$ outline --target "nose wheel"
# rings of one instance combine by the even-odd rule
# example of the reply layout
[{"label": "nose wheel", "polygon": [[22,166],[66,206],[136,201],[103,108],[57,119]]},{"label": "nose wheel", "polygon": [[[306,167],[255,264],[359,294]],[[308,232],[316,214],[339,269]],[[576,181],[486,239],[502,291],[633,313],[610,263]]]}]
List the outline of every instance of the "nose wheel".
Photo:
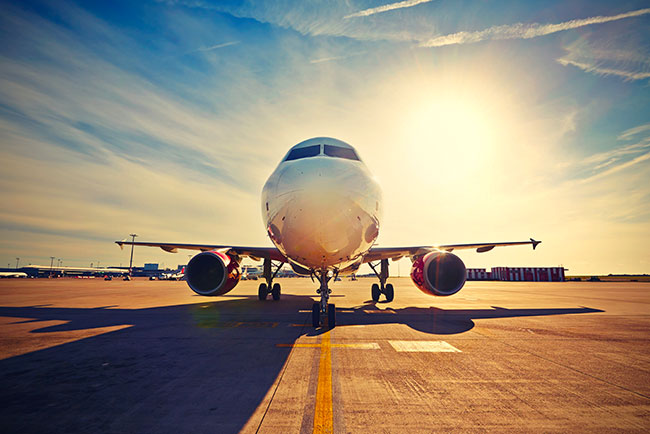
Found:
[{"label": "nose wheel", "polygon": [[316,292],[320,294],[321,298],[320,302],[314,302],[312,306],[312,324],[315,328],[327,326],[328,328],[333,329],[336,324],[336,310],[334,304],[329,304],[328,302],[331,291],[328,287],[328,283],[331,276],[327,276],[327,271],[323,271],[316,276],[321,284],[320,288]]}]

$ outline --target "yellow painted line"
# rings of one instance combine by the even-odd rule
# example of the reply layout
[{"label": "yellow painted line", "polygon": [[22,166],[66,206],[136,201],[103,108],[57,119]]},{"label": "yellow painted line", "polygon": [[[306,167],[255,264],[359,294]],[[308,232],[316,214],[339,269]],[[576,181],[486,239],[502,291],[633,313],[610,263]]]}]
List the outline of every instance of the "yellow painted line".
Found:
[{"label": "yellow painted line", "polygon": [[[380,349],[380,347],[377,343],[372,342],[368,343],[361,343],[339,344],[330,344],[330,348],[342,348],[365,349]],[[278,344],[275,346],[280,347],[303,348],[321,348],[323,344]]]},{"label": "yellow painted line", "polygon": [[207,319],[199,319],[197,323],[198,326],[204,328],[274,328],[280,324],[276,322],[243,322],[231,321],[227,322],[215,320]]},{"label": "yellow painted line", "polygon": [[333,428],[332,394],[331,349],[330,333],[328,330],[322,337],[318,379],[314,420],[314,433],[333,433]]}]

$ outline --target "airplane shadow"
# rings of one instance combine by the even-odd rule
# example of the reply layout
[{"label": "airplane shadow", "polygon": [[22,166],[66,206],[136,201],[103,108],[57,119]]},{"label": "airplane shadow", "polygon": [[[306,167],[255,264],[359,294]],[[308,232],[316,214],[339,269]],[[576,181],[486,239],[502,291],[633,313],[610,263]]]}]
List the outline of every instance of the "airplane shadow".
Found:
[{"label": "airplane shadow", "polygon": [[519,317],[575,314],[604,312],[602,310],[585,307],[573,308],[519,309],[510,309],[494,306],[490,309],[443,309],[435,307],[424,308],[416,307],[411,307],[394,309],[383,306],[383,310],[378,310],[377,303],[368,300],[364,305],[356,307],[350,312],[344,309],[342,313],[337,313],[337,326],[382,324],[393,323],[406,325],[415,330],[426,333],[447,335],[461,333],[471,330],[475,325],[474,320]]},{"label": "airplane shadow", "polygon": [[[139,309],[125,309],[112,306],[95,308],[19,307],[0,307],[0,316],[17,318],[16,323],[58,321],[63,323],[38,327],[31,332],[43,338],[53,332],[82,332],[103,327],[128,326],[121,329],[0,360],[0,424],[5,432],[149,432],[236,433],[244,427],[272,387],[287,361],[291,348],[276,345],[292,343],[302,336],[315,336],[325,331],[304,325],[310,323],[312,297],[284,295],[281,302],[260,302],[254,297],[201,302],[193,304]],[[507,309],[451,310],[412,307],[379,312],[375,304],[371,303],[337,312],[338,325],[400,323],[422,332],[436,334],[462,333],[473,328],[475,319],[587,313],[603,311],[584,307],[568,309]]]}]

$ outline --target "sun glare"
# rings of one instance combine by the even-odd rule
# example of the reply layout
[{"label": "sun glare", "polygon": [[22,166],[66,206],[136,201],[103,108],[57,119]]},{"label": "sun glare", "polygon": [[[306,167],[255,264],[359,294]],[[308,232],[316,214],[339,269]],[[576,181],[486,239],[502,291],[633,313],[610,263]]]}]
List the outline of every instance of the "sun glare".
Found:
[{"label": "sun glare", "polygon": [[494,147],[495,123],[489,121],[489,113],[475,102],[451,97],[445,97],[422,105],[415,110],[409,122],[408,146],[411,154],[416,157],[412,160],[417,167],[424,168],[431,174],[447,176],[455,174],[463,174],[477,169],[485,163],[485,158],[490,154],[490,150]]}]

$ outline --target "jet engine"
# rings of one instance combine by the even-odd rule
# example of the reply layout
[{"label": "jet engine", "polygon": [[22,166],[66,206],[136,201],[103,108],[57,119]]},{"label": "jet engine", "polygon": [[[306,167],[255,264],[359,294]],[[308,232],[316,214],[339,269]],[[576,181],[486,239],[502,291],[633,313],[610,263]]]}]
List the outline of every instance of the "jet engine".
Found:
[{"label": "jet engine", "polygon": [[239,268],[239,264],[224,253],[217,251],[207,251],[196,255],[191,259],[186,267],[185,272],[186,280],[191,289],[199,295],[208,296],[216,296],[225,294],[234,288],[239,282],[241,274]]},{"label": "jet engine", "polygon": [[411,277],[416,286],[423,292],[429,295],[442,296],[447,296],[452,295],[459,291],[463,286],[466,280],[466,267],[460,258],[453,254],[441,251],[434,251],[416,259],[413,264],[411,272]]}]

